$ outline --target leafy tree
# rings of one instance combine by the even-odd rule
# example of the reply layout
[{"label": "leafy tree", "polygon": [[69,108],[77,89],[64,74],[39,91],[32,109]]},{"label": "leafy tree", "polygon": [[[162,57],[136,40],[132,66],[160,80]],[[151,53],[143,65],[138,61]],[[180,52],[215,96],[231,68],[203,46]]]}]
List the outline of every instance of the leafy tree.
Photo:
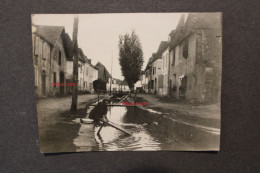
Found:
[{"label": "leafy tree", "polygon": [[131,34],[120,35],[119,38],[119,45],[118,43],[119,49],[119,60],[121,67],[121,71],[127,82],[129,87],[133,92],[134,89],[134,85],[139,79],[141,73],[141,69],[144,61],[143,60],[143,53],[141,44],[138,35],[133,30]]}]

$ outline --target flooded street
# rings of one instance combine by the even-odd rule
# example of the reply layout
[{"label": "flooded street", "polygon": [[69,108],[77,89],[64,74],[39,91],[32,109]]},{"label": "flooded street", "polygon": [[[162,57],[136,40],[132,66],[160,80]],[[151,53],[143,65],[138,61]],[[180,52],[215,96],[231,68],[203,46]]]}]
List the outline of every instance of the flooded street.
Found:
[{"label": "flooded street", "polygon": [[108,126],[103,127],[99,135],[96,134],[100,127],[94,127],[95,137],[98,144],[98,150],[103,151],[128,151],[147,150],[151,151],[158,150],[213,150],[219,147],[220,135],[220,130],[213,128],[208,128],[193,124],[178,121],[171,117],[155,111],[142,109],[138,107],[108,106],[107,118],[116,125],[126,130],[133,135],[129,136],[120,131],[119,131],[112,127]]}]

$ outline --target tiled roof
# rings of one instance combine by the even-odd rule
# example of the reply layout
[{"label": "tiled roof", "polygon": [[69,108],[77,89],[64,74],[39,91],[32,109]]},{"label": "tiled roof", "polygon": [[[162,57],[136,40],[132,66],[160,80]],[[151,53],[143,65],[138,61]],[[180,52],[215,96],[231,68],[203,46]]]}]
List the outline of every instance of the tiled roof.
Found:
[{"label": "tiled roof", "polygon": [[79,60],[80,60],[85,63],[87,62],[87,56],[85,56],[81,48],[78,48],[78,50],[79,58],[78,56]]},{"label": "tiled roof", "polygon": [[103,66],[107,75],[108,75],[108,78],[111,78],[112,77],[106,68],[102,63],[98,62],[95,66],[97,69],[99,65],[100,66]]},{"label": "tiled roof", "polygon": [[74,60],[73,59],[73,43],[71,39],[67,33],[66,33],[62,35],[63,43],[65,52],[67,56],[67,60],[70,61]]},{"label": "tiled roof", "polygon": [[158,59],[161,59],[162,57],[163,50],[164,51],[166,50],[168,46],[168,42],[166,41],[161,41],[161,42],[156,53],[153,53],[151,58],[150,58],[148,62],[145,70],[147,70],[148,66],[152,63]]},{"label": "tiled roof", "polygon": [[47,26],[39,25],[35,25],[36,29],[36,32],[35,33],[41,37],[42,37],[51,44],[54,45],[55,45],[55,44],[60,36],[62,32],[63,30],[64,32],[64,26]]}]

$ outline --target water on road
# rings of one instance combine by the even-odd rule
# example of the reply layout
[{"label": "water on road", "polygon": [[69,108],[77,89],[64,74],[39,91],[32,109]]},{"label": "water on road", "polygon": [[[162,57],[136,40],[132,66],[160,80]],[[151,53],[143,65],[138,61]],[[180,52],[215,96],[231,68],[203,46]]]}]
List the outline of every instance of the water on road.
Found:
[{"label": "water on road", "polygon": [[120,127],[125,129],[133,135],[129,136],[120,131],[119,131],[112,127],[108,126],[103,127],[99,136],[97,133],[99,127],[95,127],[95,137],[98,144],[98,150],[103,151],[125,151],[129,150],[133,151],[142,150],[150,150],[148,151],[158,150],[217,150],[219,146],[220,135],[218,130],[207,128],[195,124],[191,124],[175,120],[173,116],[163,115],[162,113],[158,112],[149,111],[135,107],[110,106],[108,109],[107,118],[112,122]]}]

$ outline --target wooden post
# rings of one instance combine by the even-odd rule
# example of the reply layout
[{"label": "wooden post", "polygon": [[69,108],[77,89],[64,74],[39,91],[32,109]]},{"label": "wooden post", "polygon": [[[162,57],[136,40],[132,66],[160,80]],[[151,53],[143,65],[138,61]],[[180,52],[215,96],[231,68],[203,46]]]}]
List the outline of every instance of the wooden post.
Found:
[{"label": "wooden post", "polygon": [[99,102],[99,89],[97,89],[98,95],[98,104]]},{"label": "wooden post", "polygon": [[73,63],[73,82],[77,84],[77,85],[73,85],[73,93],[72,97],[71,112],[75,112],[77,110],[77,106],[78,90],[78,59],[78,47],[77,43],[78,27],[78,21],[79,19],[77,15],[76,14],[74,18],[73,31],[73,56],[74,54]]},{"label": "wooden post", "polygon": [[136,89],[135,92],[134,104],[136,104]]}]

